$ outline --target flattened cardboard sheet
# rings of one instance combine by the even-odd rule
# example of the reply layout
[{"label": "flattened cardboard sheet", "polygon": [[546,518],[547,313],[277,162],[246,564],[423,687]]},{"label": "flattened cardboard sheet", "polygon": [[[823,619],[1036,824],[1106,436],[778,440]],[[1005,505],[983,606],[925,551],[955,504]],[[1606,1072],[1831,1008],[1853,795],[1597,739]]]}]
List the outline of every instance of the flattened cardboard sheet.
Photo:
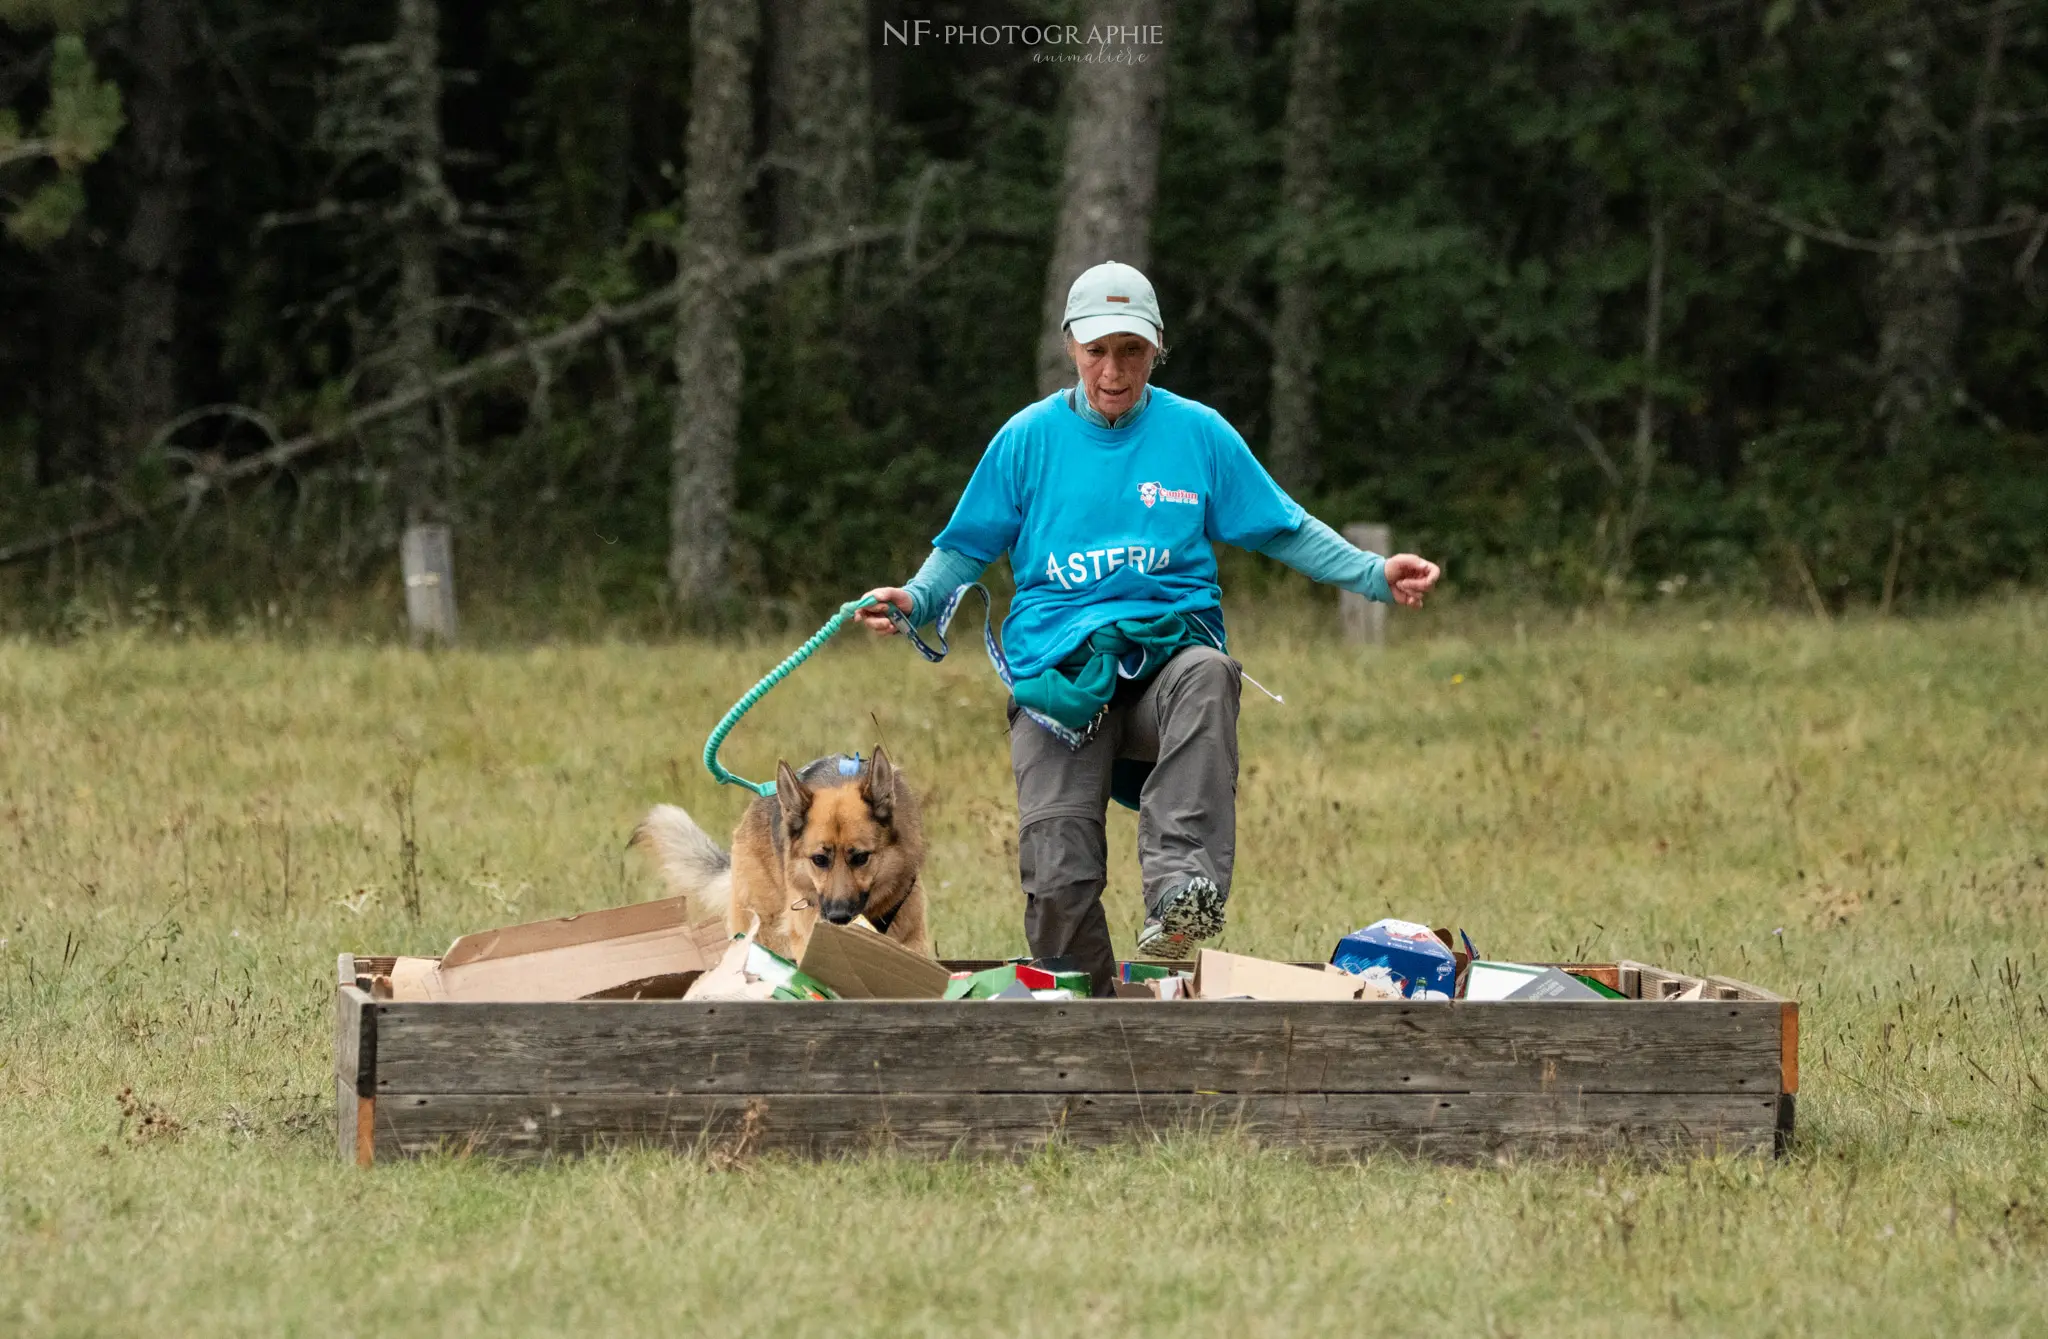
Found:
[{"label": "flattened cardboard sheet", "polygon": [[1357,977],[1202,948],[1197,956],[1192,995],[1197,999],[1246,998],[1269,1000],[1348,1000],[1358,998],[1362,983]]},{"label": "flattened cardboard sheet", "polygon": [[572,1000],[616,992],[632,983],[644,986],[640,997],[649,998],[650,978],[675,978],[710,970],[724,954],[730,933],[722,921],[691,922],[687,899],[671,898],[480,932],[458,938],[441,959],[401,959],[391,972],[392,998],[400,1000],[535,1002]]},{"label": "flattened cardboard sheet", "polygon": [[798,969],[847,999],[941,999],[952,977],[947,967],[871,930],[819,921],[814,927]]},{"label": "flattened cardboard sheet", "polygon": [[669,973],[633,980],[579,998],[594,1000],[679,1000],[685,997],[689,988],[705,974],[700,971],[693,970],[679,973]]}]

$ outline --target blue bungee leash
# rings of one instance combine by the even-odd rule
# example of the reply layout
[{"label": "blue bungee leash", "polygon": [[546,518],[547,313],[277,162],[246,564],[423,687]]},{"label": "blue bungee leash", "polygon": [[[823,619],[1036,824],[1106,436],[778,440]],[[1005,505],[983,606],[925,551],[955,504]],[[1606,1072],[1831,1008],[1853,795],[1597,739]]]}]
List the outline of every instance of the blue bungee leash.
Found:
[{"label": "blue bungee leash", "polygon": [[[718,783],[740,786],[764,797],[775,794],[775,784],[749,781],[724,768],[718,756],[722,744],[744,715],[772,689],[818,650],[850,620],[870,604],[880,604],[895,625],[926,660],[935,664],[950,654],[948,632],[967,595],[979,594],[984,612],[984,649],[1004,687],[1014,689],[1015,675],[1003,649],[994,623],[992,597],[984,584],[973,582],[960,585],[946,598],[933,622],[936,650],[921,637],[908,616],[895,606],[864,595],[846,603],[813,635],[761,679],[726,712],[707,739],[702,758],[707,769]],[[1108,713],[1106,706],[1098,711],[1085,728],[1079,731],[1037,710],[1020,704],[1021,712],[1071,749],[1078,749],[1092,739]],[[1246,674],[1244,678],[1279,703],[1285,700]],[[1211,644],[1223,649],[1220,627],[1210,631]]]},{"label": "blue bungee leash", "polygon": [[762,783],[750,781],[731,772],[719,762],[718,753],[726,737],[748,711],[770,690],[810,657],[863,608],[878,601],[865,595],[842,605],[821,628],[752,687],[728,710],[707,738],[702,760],[714,779],[720,783],[741,786],[760,796],[772,796],[777,788],[772,782]]},{"label": "blue bungee leash", "polygon": [[[813,635],[750,688],[723,716],[706,740],[702,762],[717,783],[740,786],[764,797],[775,794],[775,784],[749,781],[725,768],[718,758],[723,742],[739,722],[768,692],[814,654],[853,617],[871,604],[881,604],[894,624],[928,662],[940,662],[949,652],[948,631],[968,593],[980,595],[984,613],[984,647],[994,668],[1006,687],[1014,687],[1014,674],[1002,648],[992,617],[992,596],[981,582],[962,584],[949,595],[933,622],[937,649],[923,640],[907,616],[894,606],[865,595],[846,603]],[[1023,708],[1024,713],[1070,748],[1078,748],[1092,736],[1103,715],[1100,711],[1085,731],[1077,731],[1034,709]]]}]

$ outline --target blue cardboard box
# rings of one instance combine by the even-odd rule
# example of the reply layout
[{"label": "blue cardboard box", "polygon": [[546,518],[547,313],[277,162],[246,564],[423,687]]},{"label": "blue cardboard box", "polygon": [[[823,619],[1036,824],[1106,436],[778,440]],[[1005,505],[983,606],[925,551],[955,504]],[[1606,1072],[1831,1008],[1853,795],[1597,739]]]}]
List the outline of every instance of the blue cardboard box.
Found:
[{"label": "blue cardboard box", "polygon": [[1450,949],[1425,925],[1389,918],[1342,937],[1330,961],[1341,970],[1357,975],[1382,976],[1382,971],[1407,998],[1452,998],[1456,985],[1456,961]]}]

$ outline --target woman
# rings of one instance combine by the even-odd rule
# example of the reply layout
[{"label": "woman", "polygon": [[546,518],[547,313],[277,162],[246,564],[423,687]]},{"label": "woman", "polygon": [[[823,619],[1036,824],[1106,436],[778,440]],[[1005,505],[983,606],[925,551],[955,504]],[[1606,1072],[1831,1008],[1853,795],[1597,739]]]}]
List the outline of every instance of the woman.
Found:
[{"label": "woman", "polygon": [[[1272,556],[1313,578],[1385,602],[1419,607],[1440,574],[1437,566],[1409,553],[1383,558],[1358,550],[1287,497],[1219,413],[1148,383],[1165,343],[1153,285],[1135,268],[1110,261],[1083,272],[1071,288],[1062,323],[1079,382],[1019,412],[994,437],[930,555],[908,586],[869,592],[922,627],[954,590],[1008,552],[1017,588],[1002,631],[1013,683],[1009,714],[1028,940],[1035,957],[1071,956],[1092,975],[1097,995],[1109,993],[1116,963],[1100,898],[1107,880],[1106,803],[1113,796],[1137,809],[1145,912],[1138,955],[1182,959],[1222,931],[1233,862],[1240,666],[1227,654],[1213,543],[1230,543]],[[876,632],[896,630],[890,612],[873,605],[859,617]]]}]

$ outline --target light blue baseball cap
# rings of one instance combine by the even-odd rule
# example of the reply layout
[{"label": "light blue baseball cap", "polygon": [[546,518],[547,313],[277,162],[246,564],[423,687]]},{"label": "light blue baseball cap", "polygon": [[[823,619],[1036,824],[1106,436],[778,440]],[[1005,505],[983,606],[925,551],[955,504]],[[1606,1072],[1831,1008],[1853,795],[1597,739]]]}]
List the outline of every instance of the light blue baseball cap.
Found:
[{"label": "light blue baseball cap", "polygon": [[1071,285],[1062,325],[1079,342],[1084,344],[1115,333],[1134,333],[1146,339],[1157,348],[1163,348],[1163,323],[1152,283],[1135,267],[1112,260],[1086,269]]}]

